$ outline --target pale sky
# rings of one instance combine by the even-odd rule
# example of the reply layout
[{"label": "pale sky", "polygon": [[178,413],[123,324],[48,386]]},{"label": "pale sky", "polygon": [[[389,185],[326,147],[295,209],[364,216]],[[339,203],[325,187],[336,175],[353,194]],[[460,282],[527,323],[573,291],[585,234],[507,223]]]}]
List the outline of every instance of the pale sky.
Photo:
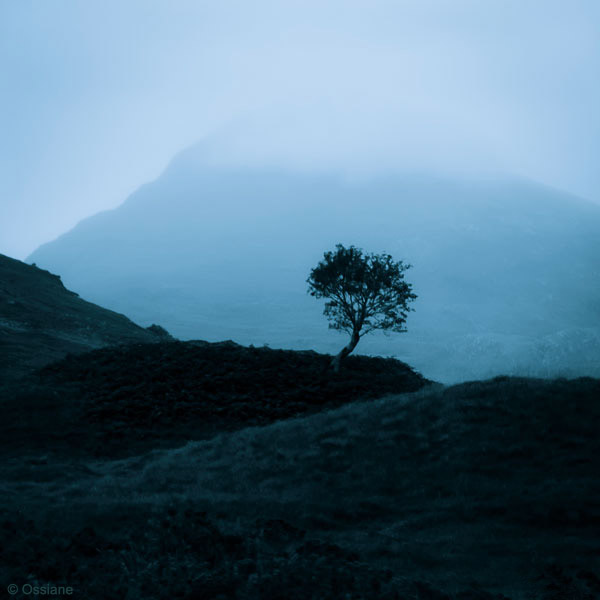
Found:
[{"label": "pale sky", "polygon": [[309,169],[337,169],[350,173],[419,169],[458,172],[468,176],[495,170],[524,176],[600,202],[600,2],[596,0],[213,0],[0,0],[0,252],[22,259],[42,243],[51,240],[91,214],[117,206],[140,185],[157,177],[176,153],[192,143],[205,139],[219,161]]}]

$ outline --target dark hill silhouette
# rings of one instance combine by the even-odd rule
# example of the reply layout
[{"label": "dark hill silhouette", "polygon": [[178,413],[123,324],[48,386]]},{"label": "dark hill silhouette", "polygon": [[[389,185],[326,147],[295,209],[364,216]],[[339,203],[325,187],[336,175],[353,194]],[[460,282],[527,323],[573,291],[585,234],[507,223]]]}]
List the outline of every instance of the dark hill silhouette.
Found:
[{"label": "dark hill silhouette", "polygon": [[118,208],[86,219],[71,231],[34,252],[29,259],[61,273],[67,285],[93,300],[125,313],[145,325],[158,321],[180,338],[216,340],[230,338],[239,343],[336,352],[342,340],[328,329],[319,304],[306,294],[305,278],[324,253],[338,242],[376,252],[385,251],[414,265],[407,275],[419,297],[407,323],[408,333],[397,336],[364,338],[361,352],[398,356],[435,380],[450,381],[507,373],[533,374],[538,376],[600,374],[600,291],[597,262],[600,251],[600,206],[522,179],[493,179],[470,182],[426,176],[385,176],[353,182],[334,175],[206,166],[202,152],[194,148],[178,156],[159,179],[140,188]]},{"label": "dark hill silhouette", "polygon": [[84,352],[91,349],[119,343],[150,342],[161,339],[160,333],[140,327],[124,316],[81,299],[77,294],[66,289],[58,276],[47,271],[0,254],[0,381],[16,378],[26,372],[63,357],[68,353]]},{"label": "dark hill silhouette", "polygon": [[[164,445],[179,445],[191,439],[203,439],[218,433],[271,422],[335,407],[352,401],[415,391],[431,383],[406,364],[390,358],[350,356],[338,375],[329,370],[330,356],[316,353],[245,347],[229,341],[219,343],[164,341],[163,342],[123,344],[67,357],[43,368],[28,378],[20,381],[18,387],[4,390],[5,398],[3,420],[10,425],[8,431],[1,432],[5,441],[11,436],[10,447],[33,445],[36,438],[45,446],[44,430],[50,426],[64,437],[68,453],[81,452],[109,456],[132,455]],[[54,417],[41,418],[42,431],[38,431],[26,415],[47,414],[49,406]],[[8,415],[10,405],[17,411]],[[22,423],[20,430],[14,423]]]},{"label": "dark hill silhouette", "polygon": [[586,379],[549,381],[506,377],[448,387],[424,387],[413,393],[360,400],[396,389],[417,389],[425,382],[398,360],[349,356],[342,379],[320,377],[329,357],[317,354],[242,347],[232,343],[166,342],[99,349],[45,367],[0,403],[0,436],[3,442],[0,464],[0,571],[5,581],[65,581],[91,599],[146,598],[173,598],[282,598],[337,598],[448,600],[593,600],[600,594],[600,571],[598,563],[600,419],[600,380]]}]

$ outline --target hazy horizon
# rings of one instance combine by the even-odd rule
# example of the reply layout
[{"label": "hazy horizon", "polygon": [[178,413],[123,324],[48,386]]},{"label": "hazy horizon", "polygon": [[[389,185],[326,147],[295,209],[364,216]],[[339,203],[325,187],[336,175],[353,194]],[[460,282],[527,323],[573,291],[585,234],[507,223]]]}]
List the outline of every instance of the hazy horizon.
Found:
[{"label": "hazy horizon", "polygon": [[477,177],[487,173],[504,173],[526,178],[599,202],[600,176],[595,159],[600,150],[600,82],[600,5],[590,0],[565,4],[557,1],[477,3],[473,0],[409,2],[256,2],[141,2],[5,2],[0,8],[0,64],[4,74],[0,98],[2,138],[0,158],[0,252],[22,259],[43,243],[52,240],[87,216],[118,206],[140,186],[157,178],[175,155],[201,139],[213,147],[215,160],[238,164],[281,167],[311,171],[334,170],[358,177],[384,171],[430,171]]}]

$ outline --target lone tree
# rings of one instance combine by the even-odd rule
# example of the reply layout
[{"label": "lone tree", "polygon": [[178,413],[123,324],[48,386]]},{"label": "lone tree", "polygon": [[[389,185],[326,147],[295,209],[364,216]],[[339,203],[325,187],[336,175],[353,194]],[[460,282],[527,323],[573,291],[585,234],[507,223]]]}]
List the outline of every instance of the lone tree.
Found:
[{"label": "lone tree", "polygon": [[353,351],[362,336],[375,330],[402,332],[406,331],[404,325],[408,312],[412,310],[407,304],[418,297],[412,292],[411,284],[404,282],[404,272],[411,267],[401,261],[395,262],[390,254],[363,254],[362,250],[353,246],[346,248],[339,243],[334,251],[324,252],[324,258],[311,272],[307,280],[309,293],[316,298],[327,298],[323,314],[330,320],[329,328],[347,331],[351,335],[349,343],[332,359],[331,365],[335,372],[339,371],[341,361]]}]

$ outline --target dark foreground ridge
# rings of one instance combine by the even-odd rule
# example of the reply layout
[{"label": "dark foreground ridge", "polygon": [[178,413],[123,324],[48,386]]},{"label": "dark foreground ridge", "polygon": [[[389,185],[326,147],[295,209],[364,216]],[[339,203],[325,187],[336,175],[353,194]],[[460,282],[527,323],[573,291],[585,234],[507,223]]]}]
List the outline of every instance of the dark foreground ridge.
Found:
[{"label": "dark foreground ridge", "polygon": [[[421,390],[411,394],[353,402],[369,385],[394,386],[401,382],[424,383],[401,363],[354,356],[342,378],[325,385],[318,368],[326,357],[221,344],[174,343],[102,350],[65,360],[41,372],[37,385],[47,393],[28,400],[78,405],[80,419],[96,416],[86,427],[107,434],[112,426],[122,434],[106,448],[140,448],[141,433],[172,435],[177,419],[211,423],[212,434],[199,428],[205,440],[115,461],[76,451],[82,437],[72,438],[68,454],[64,452],[70,429],[56,430],[56,410],[29,411],[29,445],[10,443],[12,415],[2,414],[5,455],[0,463],[0,578],[3,584],[71,585],[74,597],[107,600],[132,599],[235,600],[594,600],[600,597],[600,435],[600,380],[586,379],[552,381],[508,378]],[[243,411],[259,422],[302,410],[304,416],[279,420],[265,426],[240,428]],[[345,404],[329,411],[319,409],[345,400]],[[233,432],[227,419],[238,419]]]},{"label": "dark foreground ridge", "polygon": [[[121,345],[69,356],[38,371],[26,388],[20,382],[12,403],[16,412],[32,415],[43,413],[55,420],[56,430],[79,450],[104,455],[130,455],[166,444],[171,445],[212,436],[219,432],[266,424],[274,421],[338,406],[357,400],[415,391],[430,383],[407,365],[395,359],[359,356],[349,356],[339,374],[335,375],[327,368],[332,357],[323,354],[241,346],[230,341],[218,343],[169,341],[157,343]],[[13,415],[10,422],[30,422],[30,417]],[[22,434],[32,441],[32,428]],[[41,444],[45,437],[41,431]]]}]

